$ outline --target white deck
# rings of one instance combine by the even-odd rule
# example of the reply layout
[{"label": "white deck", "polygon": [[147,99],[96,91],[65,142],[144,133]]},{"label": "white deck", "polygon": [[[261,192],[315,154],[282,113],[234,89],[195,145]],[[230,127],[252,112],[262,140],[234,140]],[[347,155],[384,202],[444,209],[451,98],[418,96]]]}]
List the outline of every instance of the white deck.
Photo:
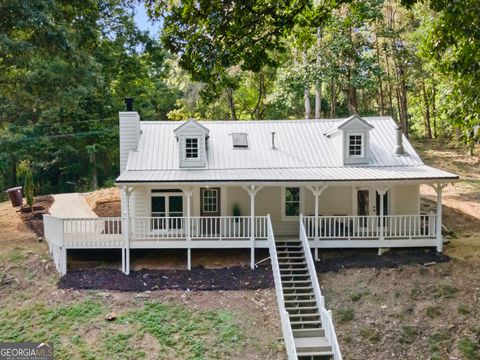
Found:
[{"label": "white deck", "polygon": [[[130,249],[188,249],[190,259],[190,249],[250,248],[253,252],[255,248],[268,248],[268,216],[245,217],[190,217],[162,218],[156,217],[123,219],[125,218],[84,218],[78,219],[60,218],[44,215],[45,236],[60,273],[66,273],[66,250],[71,249],[121,249],[126,259]],[[437,215],[401,215],[380,217],[374,216],[309,216],[301,218],[311,248],[373,248],[438,246],[437,225]],[[280,241],[286,239],[279,236]]]}]

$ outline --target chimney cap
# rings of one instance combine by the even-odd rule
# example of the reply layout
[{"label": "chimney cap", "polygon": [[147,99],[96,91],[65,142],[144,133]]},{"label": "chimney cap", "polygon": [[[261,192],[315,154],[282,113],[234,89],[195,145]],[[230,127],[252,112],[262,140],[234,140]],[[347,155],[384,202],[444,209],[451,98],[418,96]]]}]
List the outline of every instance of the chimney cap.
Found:
[{"label": "chimney cap", "polygon": [[126,111],[133,111],[133,105],[134,99],[130,97],[126,97],[124,101],[126,105]]}]

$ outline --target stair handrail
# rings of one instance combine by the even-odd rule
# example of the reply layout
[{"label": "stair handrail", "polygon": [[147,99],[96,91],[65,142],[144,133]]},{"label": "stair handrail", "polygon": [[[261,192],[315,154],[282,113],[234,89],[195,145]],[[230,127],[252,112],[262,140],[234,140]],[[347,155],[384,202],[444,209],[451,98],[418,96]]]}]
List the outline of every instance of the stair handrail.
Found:
[{"label": "stair handrail", "polygon": [[269,249],[273,276],[275,285],[276,294],[282,329],[284,341],[287,353],[288,360],[298,360],[298,358],[291,325],[289,315],[285,308],[283,289],[282,284],[279,264],[277,255],[274,234],[269,213],[267,216],[267,241]]},{"label": "stair handrail", "polygon": [[325,331],[325,337],[329,342],[332,347],[332,351],[334,355],[334,360],[342,360],[342,357],[338,341],[333,323],[332,315],[330,311],[326,309],[323,294],[322,296],[317,274],[306,232],[302,214],[300,214],[299,229],[299,237],[303,247],[308,271],[311,279],[316,302],[320,312],[322,325]]}]

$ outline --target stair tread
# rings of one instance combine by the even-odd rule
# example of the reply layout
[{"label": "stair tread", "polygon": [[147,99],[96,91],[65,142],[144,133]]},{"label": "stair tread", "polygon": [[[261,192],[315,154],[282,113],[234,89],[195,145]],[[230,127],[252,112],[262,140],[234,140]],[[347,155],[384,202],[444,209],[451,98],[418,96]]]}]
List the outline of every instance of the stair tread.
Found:
[{"label": "stair tread", "polygon": [[306,310],[318,310],[318,307],[316,306],[307,306],[303,307],[286,307],[285,309],[288,311]]},{"label": "stair tread", "polygon": [[322,327],[318,327],[316,328],[297,329],[293,329],[292,332],[294,337],[302,338],[313,337],[324,337],[325,333],[325,331]]},{"label": "stair tread", "polygon": [[314,347],[330,347],[330,344],[328,340],[324,337],[297,337],[293,339],[297,348]]},{"label": "stair tread", "polygon": [[300,356],[304,357],[313,356],[334,356],[333,351],[329,350],[325,351],[323,351],[307,352],[297,351],[297,355]]},{"label": "stair tread", "polygon": [[298,319],[299,318],[316,318],[320,316],[321,315],[317,312],[318,313],[311,313],[301,314],[303,313],[297,314],[290,314],[289,312],[289,317],[292,318]]},{"label": "stair tread", "polygon": [[294,325],[304,325],[319,324],[321,323],[320,320],[309,320],[305,321],[291,321],[291,324]]}]

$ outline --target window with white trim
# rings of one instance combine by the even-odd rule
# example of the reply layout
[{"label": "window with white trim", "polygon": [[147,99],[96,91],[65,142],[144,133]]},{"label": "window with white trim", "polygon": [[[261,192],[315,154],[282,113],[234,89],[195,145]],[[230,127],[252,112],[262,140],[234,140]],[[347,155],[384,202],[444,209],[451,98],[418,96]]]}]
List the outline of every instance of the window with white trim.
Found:
[{"label": "window with white trim", "polygon": [[185,158],[188,159],[197,159],[199,156],[199,149],[198,138],[186,138],[185,141]]},{"label": "window with white trim", "polygon": [[284,193],[284,211],[283,215],[286,217],[298,217],[300,213],[300,187],[286,187]]},{"label": "window with white trim", "polygon": [[218,189],[203,189],[202,196],[203,197],[202,202],[202,207],[203,205],[202,212],[205,213],[214,213],[218,212]]},{"label": "window with white trim", "polygon": [[362,134],[349,134],[348,137],[348,157],[353,158],[360,158],[364,157],[364,135]]}]

